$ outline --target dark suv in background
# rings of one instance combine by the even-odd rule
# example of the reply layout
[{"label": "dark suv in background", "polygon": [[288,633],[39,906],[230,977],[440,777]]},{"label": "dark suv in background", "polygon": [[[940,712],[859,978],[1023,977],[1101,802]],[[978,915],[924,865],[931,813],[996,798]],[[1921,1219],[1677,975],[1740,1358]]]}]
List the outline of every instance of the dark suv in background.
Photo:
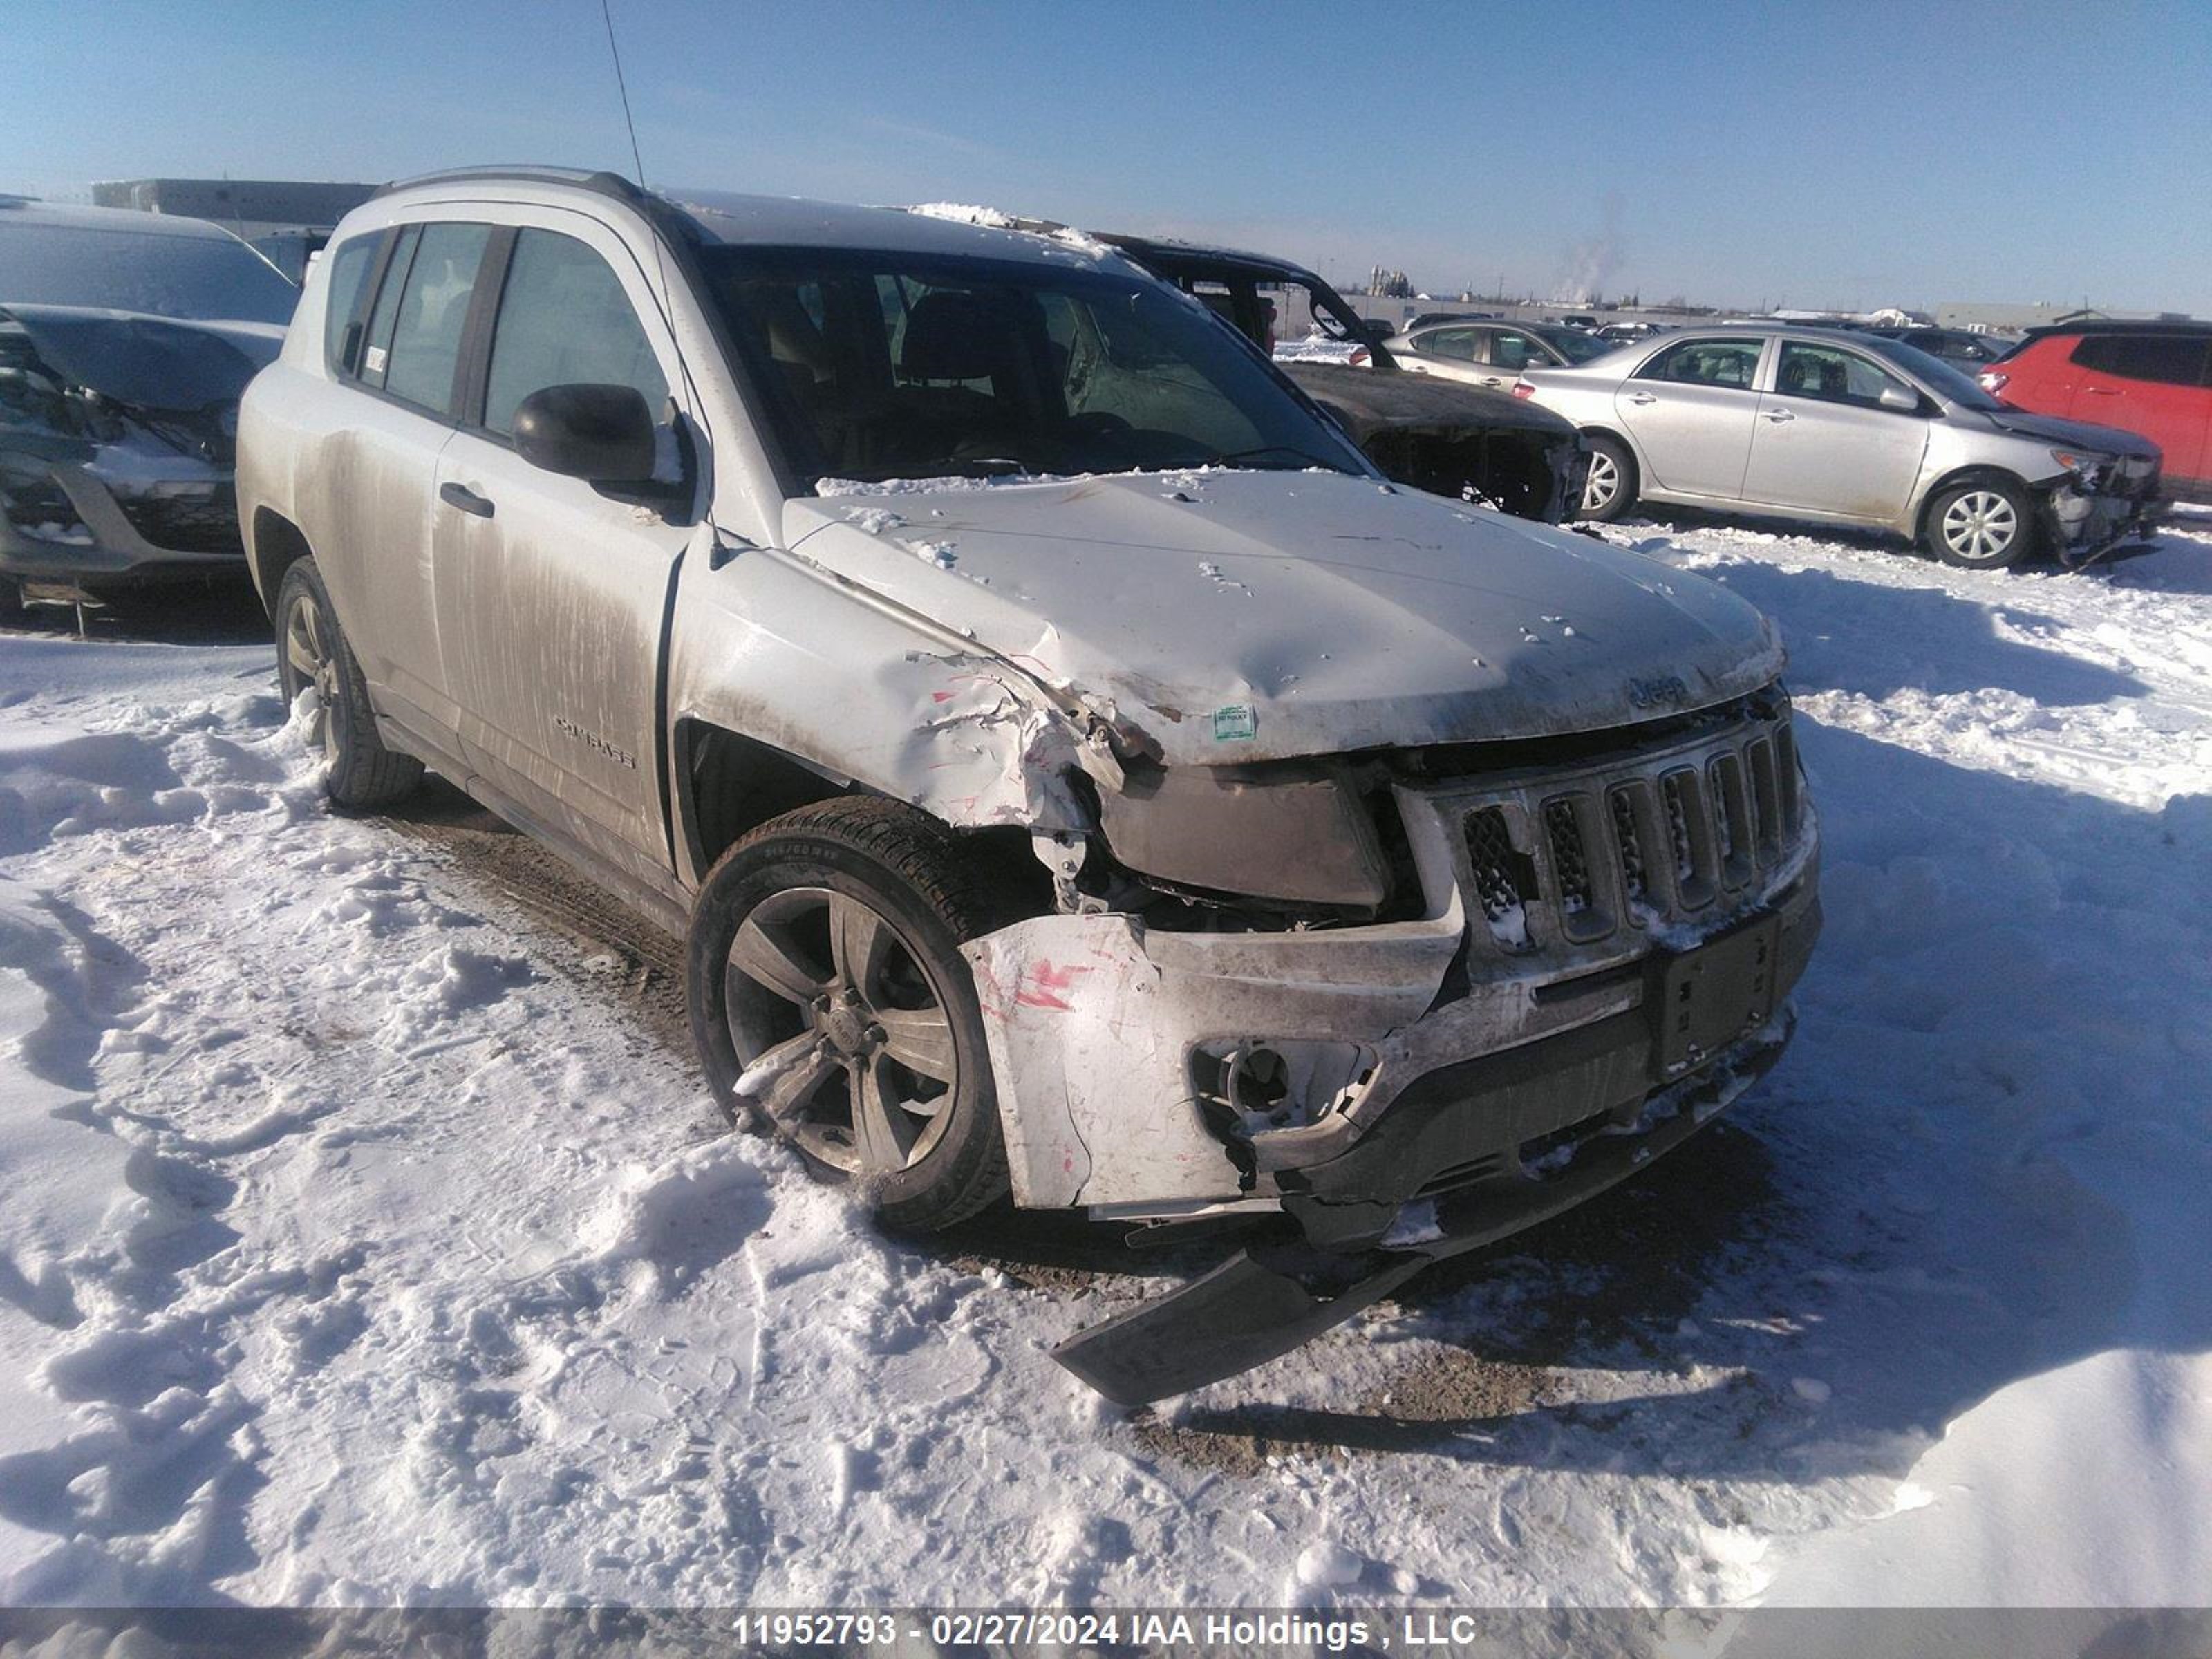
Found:
[{"label": "dark suv in background", "polygon": [[1364,319],[1317,274],[1272,256],[1115,234],[1101,239],[1155,276],[1198,299],[1272,356],[1277,344],[1275,295],[1303,289],[1316,337],[1346,349],[1343,362],[1279,357],[1275,365],[1346,432],[1382,472],[1396,482],[1448,497],[1474,499],[1518,516],[1554,525],[1579,512],[1589,466],[1589,448],[1567,421],[1499,391],[1445,383],[1407,371],[1383,343],[1389,326]]},{"label": "dark suv in background", "polygon": [[2158,323],[2094,320],[2034,330],[2014,351],[1978,375],[1983,389],[2022,410],[2129,429],[2154,441],[2164,453],[2165,492],[2174,499],[2212,503],[2212,321]]}]

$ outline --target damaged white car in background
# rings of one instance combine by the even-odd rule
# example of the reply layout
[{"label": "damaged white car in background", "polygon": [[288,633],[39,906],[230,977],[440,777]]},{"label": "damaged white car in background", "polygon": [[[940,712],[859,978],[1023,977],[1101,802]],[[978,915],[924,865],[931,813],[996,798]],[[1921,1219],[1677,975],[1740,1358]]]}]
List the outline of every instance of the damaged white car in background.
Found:
[{"label": "damaged white car in background", "polygon": [[207,222],[116,210],[47,205],[16,197],[0,197],[0,579],[63,595],[164,577],[244,575],[232,469],[238,400],[253,374],[275,358],[298,293],[270,264],[229,233]]},{"label": "damaged white car in background", "polygon": [[1283,375],[1189,299],[1087,240],[766,198],[672,204],[610,177],[531,170],[447,174],[389,189],[341,225],[278,362],[246,393],[240,433],[240,505],[288,693],[313,714],[338,800],[370,806],[404,793],[428,763],[689,935],[692,1029],[714,1089],[906,1227],[948,1226],[1001,1200],[1150,1225],[1249,1224],[1237,1254],[1208,1276],[1063,1345],[1063,1362],[1116,1400],[1158,1399],[1280,1353],[1443,1256],[1507,1234],[1595,1193],[1684,1139],[1779,1057],[1793,987],[1818,933],[1817,830],[1796,757],[1773,630],[1728,591],[1587,538],[1389,485]]}]

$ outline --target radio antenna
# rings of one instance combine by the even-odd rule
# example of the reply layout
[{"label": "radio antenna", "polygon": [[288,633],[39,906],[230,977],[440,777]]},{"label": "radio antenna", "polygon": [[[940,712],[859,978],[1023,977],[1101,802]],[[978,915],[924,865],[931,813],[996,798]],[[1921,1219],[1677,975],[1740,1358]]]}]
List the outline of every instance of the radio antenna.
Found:
[{"label": "radio antenna", "polygon": [[602,12],[617,80],[617,85],[633,153],[634,167],[638,185],[641,191],[646,187],[640,150],[610,8],[610,0],[601,0]]}]

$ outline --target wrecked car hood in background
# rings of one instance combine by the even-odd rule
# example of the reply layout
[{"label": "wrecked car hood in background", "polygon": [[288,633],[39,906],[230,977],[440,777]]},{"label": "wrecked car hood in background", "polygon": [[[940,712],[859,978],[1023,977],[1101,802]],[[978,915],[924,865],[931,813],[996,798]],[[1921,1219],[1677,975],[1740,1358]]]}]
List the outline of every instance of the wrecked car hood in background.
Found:
[{"label": "wrecked car hood in background", "polygon": [[1106,714],[1161,763],[1227,764],[1426,743],[1522,738],[1604,728],[1708,705],[1759,688],[1780,672],[1783,651],[1765,619],[1725,588],[1594,540],[1344,474],[1211,470],[1047,481],[938,481],[872,487],[787,504],[785,544],[799,554],[957,632]]},{"label": "wrecked car hood in background", "polygon": [[156,412],[188,412],[238,401],[253,375],[277,356],[285,331],[276,325],[185,320],[115,310],[44,305],[11,305],[0,299],[0,316],[19,325],[46,365],[58,378],[126,405]]},{"label": "wrecked car hood in background", "polygon": [[1528,399],[1424,374],[1294,361],[1277,364],[1308,395],[1329,408],[1358,441],[1364,443],[1376,432],[1393,429],[1541,431],[1571,439],[1577,428],[1562,416]]}]

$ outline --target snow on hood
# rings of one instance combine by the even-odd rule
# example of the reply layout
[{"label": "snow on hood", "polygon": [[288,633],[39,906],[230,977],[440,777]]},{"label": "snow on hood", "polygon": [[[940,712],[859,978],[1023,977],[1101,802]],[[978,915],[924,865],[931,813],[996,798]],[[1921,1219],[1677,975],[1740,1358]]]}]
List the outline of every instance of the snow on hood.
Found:
[{"label": "snow on hood", "polygon": [[2014,434],[2118,456],[2157,457],[2161,453],[2157,446],[2142,434],[2118,428],[2030,413],[2008,406],[2001,410],[1981,411],[1995,426]]},{"label": "snow on hood", "polygon": [[1035,482],[915,483],[896,492],[793,501],[787,507],[787,545],[1115,714],[1173,763],[1232,763],[1422,743],[1517,738],[1594,730],[1711,704],[1760,687],[1779,673],[1784,653],[1769,623],[1725,588],[1595,540],[1349,475],[1218,470]]},{"label": "snow on hood", "polygon": [[277,356],[285,331],[276,325],[182,319],[108,309],[15,303],[0,307],[0,313],[22,327],[40,356],[58,377],[128,405],[155,411],[184,412],[238,401],[253,375]]}]

